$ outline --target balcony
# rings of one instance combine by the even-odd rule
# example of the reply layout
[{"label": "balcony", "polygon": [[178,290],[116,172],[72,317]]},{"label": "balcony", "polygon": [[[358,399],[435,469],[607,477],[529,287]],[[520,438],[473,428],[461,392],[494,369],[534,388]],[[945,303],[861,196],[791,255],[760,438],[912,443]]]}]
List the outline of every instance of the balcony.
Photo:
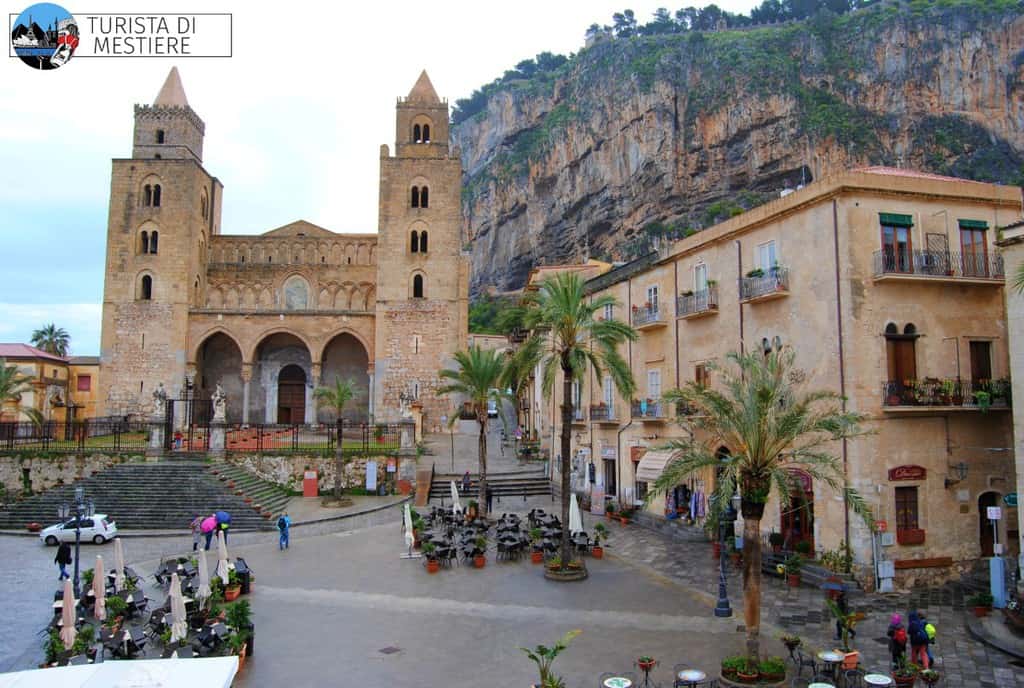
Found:
[{"label": "balcony", "polygon": [[966,284],[993,284],[1000,285],[1005,282],[1003,259],[998,255],[979,255],[942,251],[899,251],[883,250],[874,252],[874,281],[925,281],[952,282]]},{"label": "balcony", "polygon": [[676,417],[695,417],[699,415],[698,410],[695,406],[685,402],[680,402],[675,405]]},{"label": "balcony", "polygon": [[509,339],[510,343],[516,344],[525,342],[528,336],[528,331],[522,328],[516,327],[509,333]]},{"label": "balcony", "polygon": [[579,407],[574,407],[573,411],[572,422],[573,425],[581,425],[587,422],[583,409]]},{"label": "balcony", "polygon": [[969,381],[950,379],[927,378],[922,380],[888,381],[882,384],[882,409],[887,412],[922,413],[941,411],[975,411],[1006,410],[1011,408],[1011,387],[1009,379],[1004,379],[974,383]]},{"label": "balcony", "polygon": [[589,413],[590,421],[600,424],[609,424],[613,425],[617,424],[614,406],[602,405],[590,406]]},{"label": "balcony", "polygon": [[635,306],[632,313],[632,326],[641,331],[665,327],[667,323],[666,322],[663,311],[657,306],[645,307],[639,307]]},{"label": "balcony", "polygon": [[716,285],[710,285],[705,289],[694,293],[684,294],[677,297],[676,305],[677,309],[677,317],[684,319],[693,319],[718,314],[718,294]]},{"label": "balcony", "polygon": [[632,418],[639,419],[643,422],[664,422],[666,418],[664,405],[660,402],[640,401],[634,401],[631,405],[631,410]]},{"label": "balcony", "polygon": [[740,280],[740,301],[744,303],[758,303],[788,296],[789,288],[788,269],[775,267],[766,271],[758,270],[753,271]]}]

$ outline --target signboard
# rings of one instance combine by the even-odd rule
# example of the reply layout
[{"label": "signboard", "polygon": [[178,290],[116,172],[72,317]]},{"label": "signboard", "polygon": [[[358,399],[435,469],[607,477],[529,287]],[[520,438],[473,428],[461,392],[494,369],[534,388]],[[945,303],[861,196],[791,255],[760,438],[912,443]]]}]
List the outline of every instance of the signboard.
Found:
[{"label": "signboard", "polygon": [[1001,520],[1001,507],[988,506],[986,511],[988,520]]},{"label": "signboard", "polygon": [[647,447],[639,446],[630,447],[630,457],[633,462],[639,462],[643,456],[647,451]]},{"label": "signboard", "polygon": [[387,469],[386,469],[388,473],[392,473],[396,472],[397,468],[395,459],[392,458],[387,460]]},{"label": "signboard", "polygon": [[616,447],[602,447],[601,452],[601,456],[603,459],[614,460],[616,459]]},{"label": "signboard", "polygon": [[926,479],[926,470],[924,467],[915,465],[905,465],[889,469],[888,474],[889,481],[913,481]]},{"label": "signboard", "polygon": [[887,531],[887,520],[876,520],[875,522],[876,528],[876,532],[883,533]]},{"label": "signboard", "polygon": [[789,467],[788,472],[791,476],[801,487],[802,491],[806,494],[813,493],[813,481],[811,476],[804,470]]},{"label": "signboard", "polygon": [[1018,506],[1018,496],[1016,492],[1012,493],[1009,493],[1003,496],[1003,500],[1005,505],[1010,507],[1014,507]]},{"label": "signboard", "polygon": [[366,464],[366,490],[372,492],[376,492],[377,486],[377,463],[374,461],[368,461]]}]

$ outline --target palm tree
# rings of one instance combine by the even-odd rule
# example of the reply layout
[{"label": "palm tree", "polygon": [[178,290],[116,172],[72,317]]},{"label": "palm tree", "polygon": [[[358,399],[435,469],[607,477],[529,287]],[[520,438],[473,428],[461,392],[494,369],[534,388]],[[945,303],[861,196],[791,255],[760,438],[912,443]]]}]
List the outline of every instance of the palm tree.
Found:
[{"label": "palm tree", "polygon": [[[341,420],[345,406],[357,395],[357,388],[354,380],[335,377],[335,383],[333,387],[318,387],[314,392],[314,396],[318,401],[322,401],[336,411],[336,420]],[[342,480],[345,462],[344,456],[341,450],[343,445],[339,427],[339,435],[337,439],[338,451],[335,452],[335,471],[334,498],[340,499],[342,491]]]},{"label": "palm tree", "polygon": [[573,415],[572,385],[586,376],[589,366],[599,382],[608,373],[620,395],[630,398],[636,389],[630,367],[617,350],[625,341],[635,341],[638,335],[630,325],[622,321],[601,319],[596,315],[608,305],[616,305],[614,297],[605,294],[589,301],[581,278],[577,273],[563,272],[544,280],[539,291],[527,296],[524,325],[532,333],[515,356],[517,367],[528,369],[541,365],[543,391],[549,395],[553,389],[557,373],[561,370],[563,391],[560,456],[562,513],[561,567],[563,571],[569,566],[571,552],[569,527],[571,426]]},{"label": "palm tree", "polygon": [[[487,466],[487,450],[488,402],[493,400],[499,404],[508,395],[499,389],[505,369],[505,355],[497,351],[473,346],[467,350],[455,352],[454,356],[458,369],[442,369],[439,374],[448,382],[436,391],[440,394],[459,394],[470,408],[479,425],[478,451],[479,459],[479,477],[478,500],[480,512],[486,514]],[[452,423],[458,418],[458,412],[452,414]]]},{"label": "palm tree", "polygon": [[31,378],[19,372],[17,366],[6,366],[6,359],[0,358],[0,415],[5,407],[12,408],[16,414],[20,413],[26,415],[35,425],[40,425],[43,420],[42,414],[35,408],[21,406],[20,402],[22,393],[32,391]]},{"label": "palm tree", "polygon": [[64,328],[58,328],[53,322],[39,329],[34,330],[31,339],[31,343],[38,348],[54,355],[63,357],[68,354],[70,342],[70,336]]},{"label": "palm tree", "polygon": [[[714,504],[725,506],[737,490],[741,497],[741,513],[744,521],[743,540],[744,609],[748,657],[757,659],[759,652],[761,568],[760,525],[766,502],[772,492],[785,501],[800,485],[791,469],[800,469],[843,495],[847,505],[871,525],[870,510],[860,494],[848,486],[841,461],[830,452],[834,442],[866,434],[860,426],[865,417],[842,410],[840,395],[826,391],[805,391],[801,389],[802,373],[793,368],[795,355],[790,348],[764,355],[760,353],[729,353],[730,370],[709,363],[709,369],[718,372],[721,391],[694,381],[665,395],[666,402],[687,404],[692,412],[681,417],[681,423],[689,432],[689,439],[676,439],[666,445],[676,453],[654,486],[650,495],[661,494],[710,467],[720,472],[712,498]],[[716,449],[727,446],[732,455],[722,457]],[[704,436],[703,440],[695,439],[695,433]]]},{"label": "palm tree", "polygon": [[520,405],[529,389],[529,384],[533,374],[533,370],[529,361],[522,357],[511,356],[507,362],[501,382],[501,388],[510,391],[510,397],[515,406],[515,420],[517,429],[522,425]]}]

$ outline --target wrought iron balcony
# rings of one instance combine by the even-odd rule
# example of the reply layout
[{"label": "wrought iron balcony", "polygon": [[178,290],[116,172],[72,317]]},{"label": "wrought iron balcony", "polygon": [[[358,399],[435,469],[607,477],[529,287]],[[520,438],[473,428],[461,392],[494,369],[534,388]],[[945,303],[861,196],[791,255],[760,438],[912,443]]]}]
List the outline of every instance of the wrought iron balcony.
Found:
[{"label": "wrought iron balcony", "polygon": [[590,420],[593,422],[609,422],[613,423],[616,422],[614,406],[603,405],[590,406],[589,411]]},{"label": "wrought iron balcony", "polygon": [[975,382],[951,379],[926,378],[921,380],[887,381],[882,384],[882,403],[884,410],[925,411],[938,407],[971,410],[1007,409],[1011,407],[1011,385],[1009,379]]},{"label": "wrought iron balcony", "polygon": [[634,401],[631,406],[632,417],[644,420],[663,421],[665,418],[665,410],[664,405],[660,402],[638,401]]},{"label": "wrought iron balcony", "polygon": [[635,307],[632,313],[632,323],[635,328],[642,330],[665,326],[666,324],[663,310],[658,306],[644,307]]},{"label": "wrought iron balcony", "polygon": [[706,289],[693,293],[677,296],[677,316],[687,319],[718,313],[718,293],[716,285],[709,285]]},{"label": "wrought iron balcony", "polygon": [[1001,283],[1005,281],[1004,264],[1001,255],[967,254],[944,251],[904,251],[883,250],[874,252],[874,273],[876,279],[915,279],[924,278],[936,280],[975,281]]},{"label": "wrought iron balcony", "polygon": [[756,274],[742,278],[740,284],[740,300],[746,302],[756,302],[774,299],[789,295],[789,286],[788,269],[777,267],[764,271],[756,271],[764,274]]}]

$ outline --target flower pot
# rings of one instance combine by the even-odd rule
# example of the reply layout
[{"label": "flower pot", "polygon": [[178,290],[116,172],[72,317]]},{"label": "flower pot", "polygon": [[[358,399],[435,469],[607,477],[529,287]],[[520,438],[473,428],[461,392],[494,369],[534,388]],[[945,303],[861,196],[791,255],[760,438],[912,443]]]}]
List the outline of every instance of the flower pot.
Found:
[{"label": "flower pot", "polygon": [[244,499],[244,503],[248,504],[252,504],[253,500],[253,498],[249,497],[245,497]]},{"label": "flower pot", "polygon": [[987,606],[976,606],[971,609],[977,618],[981,618],[986,616],[990,612],[991,608]]},{"label": "flower pot", "polygon": [[591,549],[591,553],[594,559],[603,559],[603,547],[599,546],[593,546]]},{"label": "flower pot", "polygon": [[721,555],[721,543],[719,542],[712,543],[713,553],[713,558],[718,559]]},{"label": "flower pot", "polygon": [[758,679],[759,675],[757,672],[751,673],[749,674],[741,671],[737,673],[737,678],[740,682],[747,683],[756,683]]},{"label": "flower pot", "polygon": [[626,516],[620,516],[619,519],[620,521],[623,526],[628,524],[630,519]]},{"label": "flower pot", "polygon": [[637,666],[643,671],[648,672],[654,667],[655,663],[652,659],[651,661],[638,661]]},{"label": "flower pot", "polygon": [[439,570],[439,561],[435,559],[431,559],[427,561],[427,569],[428,573],[433,574],[437,573]]},{"label": "flower pot", "polygon": [[224,592],[224,597],[226,601],[234,601],[240,596],[241,592],[241,586],[237,584],[226,586]]},{"label": "flower pot", "polygon": [[28,531],[34,533],[38,532],[42,529],[42,525],[37,522],[29,522],[26,527]]},{"label": "flower pot", "polygon": [[893,677],[896,687],[906,687],[908,688],[914,686],[917,679],[917,675],[904,676],[894,675]]},{"label": "flower pot", "polygon": [[477,568],[483,568],[486,563],[486,559],[484,555],[478,555],[473,557],[474,566]]},{"label": "flower pot", "polygon": [[233,481],[229,481],[227,482],[227,486],[230,490],[231,489],[235,488],[235,482]]},{"label": "flower pot", "polygon": [[859,664],[859,659],[860,655],[859,651],[852,651],[850,652],[844,653],[844,658],[842,662],[842,670],[856,669]]},{"label": "flower pot", "polygon": [[801,583],[801,578],[800,574],[787,574],[787,585],[790,587],[799,587]]},{"label": "flower pot", "polygon": [[543,552],[539,550],[535,550],[531,552],[531,562],[534,564],[539,564],[543,563]]}]

